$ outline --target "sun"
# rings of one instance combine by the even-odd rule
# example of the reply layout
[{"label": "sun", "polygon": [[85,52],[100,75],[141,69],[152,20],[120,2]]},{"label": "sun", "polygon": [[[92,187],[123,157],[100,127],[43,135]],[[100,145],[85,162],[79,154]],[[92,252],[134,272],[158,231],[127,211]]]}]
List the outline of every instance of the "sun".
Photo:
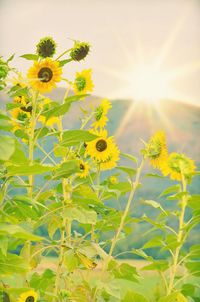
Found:
[{"label": "sun", "polygon": [[133,69],[135,70],[130,73],[129,79],[130,83],[129,87],[130,93],[134,101],[138,101],[155,102],[159,101],[160,99],[167,98],[171,93],[170,84],[168,80],[167,74],[164,73],[159,70],[156,70],[156,68],[151,66],[147,66],[141,65]]}]

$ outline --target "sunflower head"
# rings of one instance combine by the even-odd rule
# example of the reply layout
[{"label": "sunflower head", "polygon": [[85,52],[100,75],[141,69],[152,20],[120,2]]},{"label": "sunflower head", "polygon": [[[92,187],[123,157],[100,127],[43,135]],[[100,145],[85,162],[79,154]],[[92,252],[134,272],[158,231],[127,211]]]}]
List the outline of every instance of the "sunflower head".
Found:
[{"label": "sunflower head", "polygon": [[35,291],[31,290],[26,292],[25,292],[20,295],[20,297],[19,297],[17,302],[37,302],[37,293]]},{"label": "sunflower head", "polygon": [[107,132],[104,130],[98,131],[100,132],[92,130],[91,132],[97,135],[99,135],[99,137],[94,140],[87,142],[86,151],[86,155],[88,155],[94,160],[96,164],[100,165],[105,163],[107,164],[100,167],[101,168],[103,169],[103,166],[105,167],[105,169],[109,169],[117,164],[116,163],[116,162],[119,158],[119,151],[113,139],[113,137],[107,137]]},{"label": "sunflower head", "polygon": [[95,121],[92,125],[95,129],[97,128],[101,128],[105,127],[108,120],[107,116],[106,115],[111,107],[112,107],[110,102],[109,101],[105,99],[106,100],[102,100],[101,104],[96,108],[95,113]]},{"label": "sunflower head", "polygon": [[84,94],[92,91],[94,86],[91,78],[92,72],[92,70],[90,69],[86,70],[81,71],[83,72],[78,72],[77,71],[76,76],[73,86],[75,94]]},{"label": "sunflower head", "polygon": [[109,180],[110,184],[114,184],[113,185],[118,183],[118,180],[116,176],[113,175],[109,177]]},{"label": "sunflower head", "polygon": [[89,163],[83,162],[81,159],[80,164],[80,172],[78,174],[79,177],[82,178],[86,178],[88,176],[89,172],[89,168],[90,168],[88,164]]},{"label": "sunflower head", "polygon": [[59,66],[59,62],[53,60],[49,58],[47,58],[39,62],[34,62],[34,64],[29,70],[27,75],[30,82],[30,85],[35,89],[42,93],[50,91],[56,86],[56,82],[59,82],[61,79],[62,70]]},{"label": "sunflower head", "polygon": [[178,180],[178,181],[182,180],[182,175],[184,175],[186,179],[190,179],[195,170],[195,165],[193,160],[189,158],[184,154],[180,154],[174,152],[170,154],[167,161],[165,165],[163,166],[162,171],[164,175],[168,175],[169,173],[170,178],[174,180]]},{"label": "sunflower head", "polygon": [[43,37],[36,46],[36,51],[38,55],[42,58],[53,57],[54,53],[55,55],[56,48],[56,44],[52,37]]},{"label": "sunflower head", "polygon": [[85,42],[75,41],[74,46],[71,51],[70,54],[71,59],[75,61],[80,61],[84,59],[88,54],[90,50],[90,44]]},{"label": "sunflower head", "polygon": [[146,145],[144,152],[145,156],[150,159],[150,162],[154,168],[161,169],[162,167],[162,166],[167,159],[168,153],[166,143],[165,133],[161,131],[158,131],[151,137],[149,141]]}]

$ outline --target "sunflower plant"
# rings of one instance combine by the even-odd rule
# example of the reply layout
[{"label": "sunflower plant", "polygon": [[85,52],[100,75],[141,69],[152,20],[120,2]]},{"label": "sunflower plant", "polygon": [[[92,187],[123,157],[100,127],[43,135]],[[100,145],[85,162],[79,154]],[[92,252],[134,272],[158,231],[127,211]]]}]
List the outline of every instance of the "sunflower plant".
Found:
[{"label": "sunflower plant", "polygon": [[[82,108],[88,101],[88,92],[93,92],[92,69],[84,69],[76,73],[73,79],[67,79],[67,65],[83,61],[90,52],[90,43],[75,41],[71,48],[60,54],[56,53],[57,45],[52,37],[44,37],[37,43],[35,52],[20,56],[31,63],[26,76],[11,65],[13,55],[7,60],[0,58],[0,88],[10,98],[5,107],[0,112],[0,184],[1,188],[0,195],[0,300],[6,302],[61,302],[70,301],[79,302],[98,301],[147,302],[198,301],[198,286],[200,249],[199,244],[188,247],[187,240],[193,230],[199,223],[199,195],[190,194],[188,188],[194,176],[198,175],[194,162],[184,154],[174,153],[169,154],[164,132],[158,131],[145,143],[140,155],[140,159],[120,151],[115,139],[106,128],[112,103],[108,100],[94,101],[91,107]],[[146,174],[149,177],[169,178],[177,182],[159,194],[174,203],[170,210],[162,206],[162,202],[148,199],[138,200],[138,191],[142,192],[141,183],[146,173],[144,167],[149,164],[161,174]],[[148,232],[150,236],[142,247],[123,251],[119,254],[129,254],[144,258],[146,264],[142,270],[134,266],[134,262],[119,260],[117,252],[121,243],[127,236],[134,236],[135,224],[139,227],[144,223],[149,224]],[[65,123],[70,116],[72,107],[79,103],[82,112],[78,129],[67,129]],[[144,213],[141,217],[131,212],[133,202],[141,202],[158,214],[154,220]],[[61,100],[52,98],[51,92],[62,80],[66,88]],[[150,291],[146,290],[146,277],[143,270],[153,271],[153,277],[156,281],[151,287]],[[148,254],[147,249],[158,248],[162,257],[158,259]]]}]

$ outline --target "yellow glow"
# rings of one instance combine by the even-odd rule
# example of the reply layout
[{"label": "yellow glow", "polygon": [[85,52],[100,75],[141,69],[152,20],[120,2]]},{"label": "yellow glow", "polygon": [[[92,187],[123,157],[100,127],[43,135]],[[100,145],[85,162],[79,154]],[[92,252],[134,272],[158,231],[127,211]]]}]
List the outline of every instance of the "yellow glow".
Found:
[{"label": "yellow glow", "polygon": [[134,69],[134,71],[130,76],[129,80],[131,81],[130,86],[130,92],[134,100],[138,101],[139,100],[154,102],[158,101],[160,99],[167,98],[170,94],[170,88],[169,83],[167,77],[168,76],[160,71],[159,71],[152,67],[148,66],[143,66],[141,65]]}]

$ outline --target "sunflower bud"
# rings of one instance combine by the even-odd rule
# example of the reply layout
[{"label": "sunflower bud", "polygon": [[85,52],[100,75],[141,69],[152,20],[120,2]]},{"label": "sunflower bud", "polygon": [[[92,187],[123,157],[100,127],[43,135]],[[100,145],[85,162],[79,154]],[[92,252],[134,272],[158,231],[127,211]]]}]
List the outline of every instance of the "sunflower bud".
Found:
[{"label": "sunflower bud", "polygon": [[56,44],[52,37],[45,37],[40,40],[36,47],[37,49],[36,51],[39,56],[43,58],[51,57],[55,54],[56,48]]},{"label": "sunflower bud", "polygon": [[90,49],[90,45],[88,43],[84,42],[75,41],[74,47],[72,49],[70,53],[70,56],[72,60],[76,61],[80,61],[84,59],[88,54]]}]

